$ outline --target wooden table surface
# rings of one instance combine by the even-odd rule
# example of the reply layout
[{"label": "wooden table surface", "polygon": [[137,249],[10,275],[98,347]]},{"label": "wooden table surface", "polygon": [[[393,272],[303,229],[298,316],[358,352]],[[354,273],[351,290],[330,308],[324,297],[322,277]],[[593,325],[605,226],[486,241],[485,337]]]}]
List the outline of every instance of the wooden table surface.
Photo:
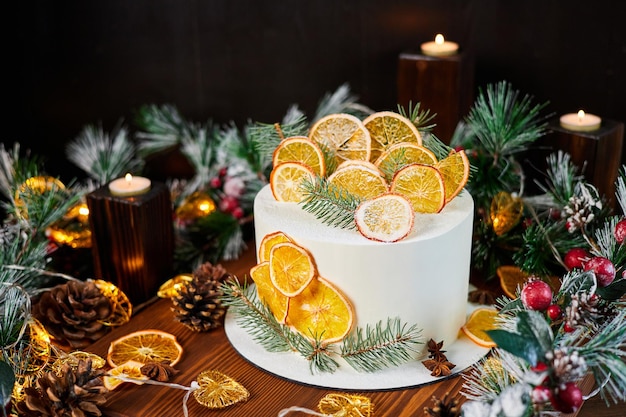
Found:
[{"label": "wooden table surface", "polygon": [[[317,404],[326,394],[341,392],[337,390],[323,389],[292,382],[268,373],[258,368],[239,355],[231,346],[223,328],[204,333],[193,332],[175,320],[170,308],[172,301],[160,299],[147,304],[134,313],[130,322],[116,329],[92,345],[88,350],[105,358],[110,342],[121,336],[138,330],[158,329],[174,334],[184,349],[183,357],[175,367],[180,371],[170,382],[187,386],[204,370],[217,370],[241,383],[250,393],[249,400],[220,410],[211,410],[197,403],[192,395],[187,402],[190,417],[212,416],[229,417],[276,417],[281,410],[297,406],[317,411]],[[183,398],[186,391],[173,388],[150,385],[137,385],[126,382],[108,395],[109,400],[103,409],[106,416],[114,417],[183,416]],[[458,376],[418,388],[382,391],[350,392],[368,397],[373,404],[375,417],[397,417],[424,416],[423,407],[432,406],[432,397],[441,398],[446,392],[457,394],[464,382],[463,377]],[[577,417],[609,417],[626,416],[626,403],[607,408],[597,396],[587,401]],[[255,261],[253,250],[248,250],[238,261],[222,263],[229,272],[241,278],[245,277]],[[583,389],[586,393],[590,390],[591,380],[586,380]],[[297,417],[308,415],[300,412],[292,412],[287,415]]]}]

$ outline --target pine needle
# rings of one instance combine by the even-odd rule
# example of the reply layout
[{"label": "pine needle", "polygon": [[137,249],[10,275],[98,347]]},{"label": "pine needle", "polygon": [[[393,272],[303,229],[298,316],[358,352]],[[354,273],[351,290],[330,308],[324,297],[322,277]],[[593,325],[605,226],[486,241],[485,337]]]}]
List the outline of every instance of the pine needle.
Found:
[{"label": "pine needle", "polygon": [[175,147],[180,143],[181,138],[186,137],[193,136],[194,128],[180,114],[177,108],[170,104],[165,104],[161,106],[153,105],[142,106],[136,118],[136,122],[139,128],[143,130],[136,133],[136,137],[140,139],[139,148],[139,153],[143,157]]},{"label": "pine needle", "polygon": [[618,178],[616,182],[616,193],[617,201],[622,211],[622,215],[626,215],[626,165],[622,165],[621,169],[620,169]]},{"label": "pine needle", "polygon": [[322,178],[316,178],[313,182],[305,181],[301,184],[305,198],[300,204],[302,204],[302,209],[313,214],[325,224],[344,229],[354,229],[356,226],[354,218],[354,212],[362,200]]},{"label": "pine needle", "polygon": [[373,113],[373,111],[362,104],[358,103],[358,97],[352,94],[351,94],[349,85],[345,82],[332,93],[326,93],[318,104],[315,115],[311,122],[312,124],[326,116],[338,113],[347,113],[362,118],[366,115]]},{"label": "pine needle", "polygon": [[432,123],[437,115],[436,113],[430,113],[430,109],[421,109],[421,103],[417,102],[414,106],[410,100],[406,109],[402,106],[398,105],[398,113],[407,118],[412,122],[421,133],[426,133],[431,132],[436,125],[436,123]]}]

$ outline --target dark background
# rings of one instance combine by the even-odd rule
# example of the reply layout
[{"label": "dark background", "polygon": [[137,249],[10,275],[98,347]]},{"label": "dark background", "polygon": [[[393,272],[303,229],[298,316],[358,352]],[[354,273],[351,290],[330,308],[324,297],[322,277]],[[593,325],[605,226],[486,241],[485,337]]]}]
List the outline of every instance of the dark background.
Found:
[{"label": "dark background", "polygon": [[558,115],[582,109],[608,119],[626,121],[626,4],[622,1],[520,1],[504,0],[464,1],[442,0],[279,1],[261,0],[108,0],[104,1],[25,1],[13,6],[17,11],[5,14],[5,92],[4,130],[1,139],[7,149],[14,141],[46,158],[47,171],[66,178],[83,174],[65,158],[65,146],[88,124],[100,124],[109,132],[120,119],[132,126],[133,113],[143,104],[173,103],[188,120],[244,123],[248,120],[272,123],[280,120],[290,105],[296,103],[311,116],[321,97],[346,82],[363,103],[376,110],[396,109],[397,60],[401,52],[416,50],[440,31],[475,58],[475,89],[506,79],[517,89],[535,97],[536,102],[551,102],[545,112]]}]

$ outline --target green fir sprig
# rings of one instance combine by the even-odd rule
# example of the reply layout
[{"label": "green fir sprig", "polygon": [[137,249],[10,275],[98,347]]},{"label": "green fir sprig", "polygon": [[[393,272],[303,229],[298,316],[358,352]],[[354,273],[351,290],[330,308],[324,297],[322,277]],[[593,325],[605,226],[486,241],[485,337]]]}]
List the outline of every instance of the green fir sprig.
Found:
[{"label": "green fir sprig", "polygon": [[343,113],[351,114],[361,119],[374,112],[373,110],[358,102],[358,97],[352,94],[348,84],[344,83],[332,93],[326,93],[319,102],[314,116],[311,121],[312,124],[330,114]]},{"label": "green fir sprig", "polygon": [[355,211],[362,200],[358,197],[351,194],[344,189],[330,182],[323,178],[316,177],[313,181],[304,180],[301,185],[304,195],[304,199],[300,202],[302,209],[316,216],[324,224],[345,229],[354,229],[356,226],[354,218]]},{"label": "green fir sprig", "polygon": [[144,157],[170,149],[174,148],[178,145],[183,137],[194,137],[195,127],[183,118],[176,107],[170,104],[158,105],[151,104],[142,106],[139,110],[135,118],[135,122],[139,129],[135,135],[139,140],[139,154]]},{"label": "green fir sprig", "polygon": [[414,104],[410,101],[406,108],[398,104],[398,113],[411,121],[422,134],[433,131],[431,130],[437,125],[433,123],[437,114],[430,112],[430,109],[422,109],[420,101]]}]

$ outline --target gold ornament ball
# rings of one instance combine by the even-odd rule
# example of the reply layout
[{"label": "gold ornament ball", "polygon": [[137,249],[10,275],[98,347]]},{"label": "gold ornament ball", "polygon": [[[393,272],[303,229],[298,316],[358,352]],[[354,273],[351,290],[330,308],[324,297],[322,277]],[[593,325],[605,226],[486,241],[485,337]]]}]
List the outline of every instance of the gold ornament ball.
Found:
[{"label": "gold ornament ball", "polygon": [[198,191],[185,198],[181,204],[175,211],[177,218],[183,221],[193,221],[211,214],[216,209],[216,205],[213,199],[205,192]]}]

